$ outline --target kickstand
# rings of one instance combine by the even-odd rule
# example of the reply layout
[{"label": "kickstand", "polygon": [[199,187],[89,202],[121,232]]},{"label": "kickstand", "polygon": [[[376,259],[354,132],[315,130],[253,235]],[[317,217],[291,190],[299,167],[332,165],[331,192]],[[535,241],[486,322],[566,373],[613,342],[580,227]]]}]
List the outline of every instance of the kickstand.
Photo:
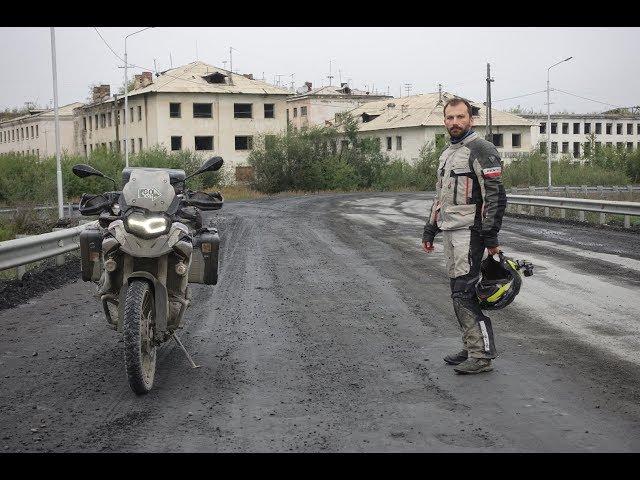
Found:
[{"label": "kickstand", "polygon": [[194,363],[191,357],[181,342],[178,337],[175,333],[172,333],[172,336],[177,343],[183,351],[185,354],[193,369],[202,367],[201,366]]}]

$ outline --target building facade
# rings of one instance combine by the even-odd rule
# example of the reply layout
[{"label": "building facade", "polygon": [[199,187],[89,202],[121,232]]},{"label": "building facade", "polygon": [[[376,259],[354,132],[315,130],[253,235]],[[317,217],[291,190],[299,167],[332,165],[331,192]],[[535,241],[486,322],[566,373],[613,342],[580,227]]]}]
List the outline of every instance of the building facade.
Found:
[{"label": "building facade", "polygon": [[[426,145],[433,145],[448,141],[449,137],[443,123],[443,107],[447,100],[455,96],[444,92],[416,95],[373,102],[363,105],[348,112],[358,123],[359,137],[378,138],[382,152],[414,164],[419,158],[420,150]],[[492,109],[492,128],[493,140],[503,160],[507,163],[520,154],[530,152],[532,148],[532,132],[533,122],[516,115]],[[474,129],[480,136],[485,137],[486,106],[470,101],[473,109]],[[337,118],[338,125],[341,120]]]},{"label": "building facade", "polygon": [[[564,156],[579,158],[589,155],[592,149],[599,147],[612,147],[621,150],[632,150],[640,148],[640,115],[617,111],[612,111],[599,114],[551,114],[550,130],[551,152],[552,159]],[[543,114],[523,114],[522,116],[535,122],[533,129],[533,144],[545,155],[547,151],[547,116]]]},{"label": "building facade", "polygon": [[[31,155],[43,158],[55,155],[56,151],[55,134],[55,118],[54,109],[49,110],[32,110],[27,115],[0,122],[0,154],[14,153],[21,155]],[[82,105],[81,103],[73,103],[59,108],[60,146],[60,151],[72,154],[76,152],[74,137],[74,122],[73,113],[74,109]]]},{"label": "building facade", "polygon": [[[225,169],[245,166],[253,145],[265,136],[286,131],[286,99],[292,92],[254,79],[249,75],[242,75],[223,70],[201,62],[194,62],[185,66],[163,72],[153,79],[149,71],[136,77],[134,88],[128,95],[127,147],[130,155],[155,146],[163,147],[170,151],[191,150],[206,156],[220,155],[225,159]],[[79,152],[89,157],[98,147],[124,152],[125,145],[124,122],[124,97],[120,95],[112,97],[105,91],[94,91],[94,102],[76,109],[76,142]]]},{"label": "building facade", "polygon": [[385,95],[374,95],[362,90],[352,89],[344,82],[339,86],[326,86],[314,89],[309,81],[296,94],[287,99],[287,120],[293,128],[299,128],[320,125],[325,125],[327,121],[332,122],[336,114],[353,109],[369,102],[386,99],[393,97]]}]

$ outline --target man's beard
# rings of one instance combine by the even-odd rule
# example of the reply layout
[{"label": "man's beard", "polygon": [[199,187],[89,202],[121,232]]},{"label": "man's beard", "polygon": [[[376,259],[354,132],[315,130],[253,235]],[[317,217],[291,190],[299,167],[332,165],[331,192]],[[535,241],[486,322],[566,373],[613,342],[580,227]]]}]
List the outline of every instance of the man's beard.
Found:
[{"label": "man's beard", "polygon": [[449,135],[453,138],[459,138],[463,136],[469,131],[471,127],[470,126],[465,129],[463,128],[458,129],[460,130],[455,130],[455,134],[452,130],[454,129],[448,129]]}]

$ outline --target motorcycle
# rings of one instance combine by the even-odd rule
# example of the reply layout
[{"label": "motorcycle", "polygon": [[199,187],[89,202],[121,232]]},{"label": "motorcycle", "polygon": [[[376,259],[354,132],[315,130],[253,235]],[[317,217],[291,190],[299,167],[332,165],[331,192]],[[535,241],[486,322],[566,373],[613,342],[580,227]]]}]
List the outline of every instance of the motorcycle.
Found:
[{"label": "motorcycle", "polygon": [[[138,395],[148,393],[153,387],[156,365],[156,351],[158,346],[173,338],[186,355],[193,368],[197,367],[175,333],[183,324],[185,311],[190,304],[189,282],[216,286],[218,279],[218,265],[219,237],[217,229],[203,226],[201,211],[219,210],[223,205],[224,199],[220,193],[194,192],[186,188],[186,181],[193,176],[220,169],[224,163],[222,157],[211,157],[191,176],[186,176],[184,170],[155,168],[125,168],[122,172],[123,190],[95,194],[82,194],[79,210],[85,216],[98,216],[98,226],[84,229],[80,235],[81,272],[83,281],[92,281],[98,284],[97,295],[100,299],[108,326],[123,334],[126,371],[130,387]],[[111,180],[116,188],[116,181],[90,166],[80,164],[73,166],[73,173],[80,177],[98,176]]]}]

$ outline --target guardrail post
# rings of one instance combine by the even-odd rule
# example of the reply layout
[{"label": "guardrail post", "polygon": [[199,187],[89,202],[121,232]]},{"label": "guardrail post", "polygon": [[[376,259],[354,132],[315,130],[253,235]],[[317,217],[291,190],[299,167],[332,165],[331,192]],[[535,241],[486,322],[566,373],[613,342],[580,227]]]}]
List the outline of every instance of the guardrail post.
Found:
[{"label": "guardrail post", "polygon": [[585,222],[585,211],[581,210],[578,213],[580,223],[581,222]]},{"label": "guardrail post", "polygon": [[[60,266],[64,265],[65,261],[65,256],[66,255],[63,254],[55,256],[55,265]],[[62,247],[64,246],[64,242],[63,240],[59,240],[58,242],[58,246]],[[53,231],[65,230],[65,228],[53,228],[52,232]]]},{"label": "guardrail post", "polygon": [[624,218],[624,227],[626,228],[630,228],[630,215],[625,215]]},{"label": "guardrail post", "polygon": [[544,215],[545,217],[549,217],[550,215],[550,211],[549,207],[544,207]]},{"label": "guardrail post", "polygon": [[560,218],[565,219],[566,217],[566,209],[562,208],[560,210]]},{"label": "guardrail post", "polygon": [[[15,271],[17,279],[20,280],[22,279],[26,272],[26,265],[20,265],[16,267],[15,266]],[[16,234],[15,236],[16,240],[18,238],[25,238],[31,236],[27,234]]]},{"label": "guardrail post", "polygon": [[605,224],[606,222],[606,213],[600,213],[599,223],[601,224]]}]

